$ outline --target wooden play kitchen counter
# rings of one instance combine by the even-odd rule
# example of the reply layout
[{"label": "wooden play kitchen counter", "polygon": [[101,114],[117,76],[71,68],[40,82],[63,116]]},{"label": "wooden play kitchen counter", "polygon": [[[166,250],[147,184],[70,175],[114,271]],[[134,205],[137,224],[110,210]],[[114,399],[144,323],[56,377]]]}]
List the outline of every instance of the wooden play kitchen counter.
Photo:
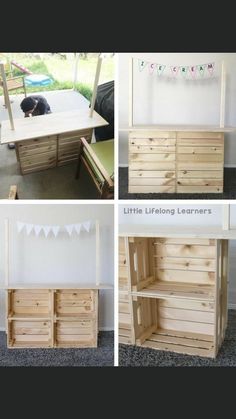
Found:
[{"label": "wooden play kitchen counter", "polygon": [[157,229],[157,226],[126,226],[120,231],[119,246],[119,342],[144,347],[206,357],[216,357],[224,338],[227,325],[228,244],[230,239],[236,239],[236,230],[225,231],[219,228],[206,229],[182,228],[178,229],[174,227]]},{"label": "wooden play kitchen counter", "polygon": [[99,290],[102,289],[111,289],[111,286],[102,284],[98,286],[90,284],[78,286],[78,284],[43,284],[37,285],[18,285],[12,286],[6,289],[7,297],[7,344],[9,348],[69,348],[74,347],[78,348],[97,347]]},{"label": "wooden play kitchen counter", "polygon": [[94,127],[100,127],[108,124],[103,118],[94,111],[92,117],[89,116],[89,109],[78,110],[55,113],[29,118],[14,119],[15,130],[12,130],[8,120],[1,122],[1,144],[15,143],[17,159],[20,165],[20,169],[22,174],[32,173],[37,171],[64,165],[78,160],[80,142],[80,138],[83,137],[90,143]]},{"label": "wooden play kitchen counter", "polygon": [[129,193],[219,193],[223,192],[224,179],[224,133],[236,131],[236,128],[228,127],[223,128],[200,126],[196,127],[192,126],[139,126],[124,130],[129,132]]}]

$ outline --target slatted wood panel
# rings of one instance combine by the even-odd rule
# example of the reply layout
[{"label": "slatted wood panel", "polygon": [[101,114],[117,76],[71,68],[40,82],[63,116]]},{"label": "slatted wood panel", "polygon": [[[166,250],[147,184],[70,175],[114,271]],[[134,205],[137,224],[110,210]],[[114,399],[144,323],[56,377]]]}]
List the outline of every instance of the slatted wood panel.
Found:
[{"label": "slatted wood panel", "polygon": [[84,289],[63,289],[59,290],[23,289],[8,290],[8,347],[12,348],[19,347],[63,347],[67,348],[72,347],[97,347],[98,321],[98,290]]},{"label": "slatted wood panel", "polygon": [[20,142],[15,144],[17,149],[21,167],[22,174],[25,174],[54,167],[56,166],[57,160],[57,136],[49,136],[42,138],[38,138],[24,142]]},{"label": "slatted wood panel", "polygon": [[211,304],[201,305],[195,302],[192,307],[187,304],[185,300],[174,300],[170,299],[162,300],[139,297],[133,303],[134,311],[134,322],[136,342],[137,346],[148,347],[153,349],[166,350],[181,353],[210,357],[214,357],[214,343],[213,339],[214,331],[214,309]]},{"label": "slatted wood panel", "polygon": [[51,331],[50,330],[50,321],[31,321],[26,319],[24,320],[12,320],[8,322],[8,332],[9,336],[8,339],[8,343],[9,347],[17,347],[19,348],[28,347],[32,348],[51,347],[50,336]]},{"label": "slatted wood panel", "polygon": [[37,290],[12,290],[10,294],[11,296],[9,301],[9,305],[8,309],[9,311],[8,316],[12,317],[32,318],[31,317],[49,318],[50,314],[49,310],[50,302],[49,297],[50,299],[50,294],[48,290],[40,290],[40,292]]},{"label": "slatted wood panel", "polygon": [[[221,240],[196,238],[161,238],[129,237],[129,254],[131,290],[126,296],[127,302],[130,294],[132,298],[132,315],[125,320],[131,321],[131,330],[134,335],[134,342],[140,346],[186,354],[210,357],[215,357],[224,338],[226,323],[226,308],[227,289],[225,285],[225,279],[227,275],[227,253],[225,243]],[[120,311],[122,310],[124,316],[129,314],[124,301],[120,301]],[[218,339],[215,338],[217,332]]]},{"label": "slatted wood panel", "polygon": [[58,166],[61,166],[78,160],[79,151],[80,147],[80,138],[83,137],[90,143],[92,138],[92,129],[88,129],[86,130],[80,131],[72,133],[62,134],[61,133],[58,137]]},{"label": "slatted wood panel", "polygon": [[224,133],[204,133],[199,132],[195,133],[177,132],[177,164],[176,168],[177,172],[177,192],[186,193],[191,192],[195,193],[206,192],[218,193],[223,191],[223,177],[224,155]]},{"label": "slatted wood panel", "polygon": [[55,309],[58,316],[74,316],[80,314],[89,314],[94,312],[95,297],[96,291],[90,290],[58,290],[56,294],[56,305]]},{"label": "slatted wood panel", "polygon": [[81,137],[85,137],[88,142],[91,142],[93,129],[88,129],[87,130],[83,130],[72,133],[64,133],[59,135],[55,135],[19,142],[16,143],[16,153],[19,161],[22,174],[26,174],[68,164],[78,160],[80,140]]},{"label": "slatted wood panel", "polygon": [[77,320],[70,321],[64,320],[60,320],[56,322],[55,334],[56,344],[57,347],[96,347],[95,340],[95,321],[92,319],[81,319]]},{"label": "slatted wood panel", "polygon": [[224,133],[214,132],[169,132],[147,131],[131,131],[129,135],[129,193],[171,193],[175,192],[184,193],[218,193],[223,192],[224,143]]},{"label": "slatted wood panel", "polygon": [[148,132],[142,133],[134,131],[129,134],[129,193],[140,193],[175,192],[175,177],[176,143],[176,137],[175,133],[161,132]]}]

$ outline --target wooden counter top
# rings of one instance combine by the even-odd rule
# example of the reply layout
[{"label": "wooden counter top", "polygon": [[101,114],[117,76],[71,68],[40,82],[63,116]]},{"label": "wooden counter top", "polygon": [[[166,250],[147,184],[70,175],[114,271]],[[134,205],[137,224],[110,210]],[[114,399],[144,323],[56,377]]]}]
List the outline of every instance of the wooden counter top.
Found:
[{"label": "wooden counter top", "polygon": [[170,226],[144,225],[121,225],[119,229],[119,237],[149,237],[172,238],[195,238],[218,239],[223,239],[232,240],[236,239],[236,229],[226,230],[222,230],[222,228],[213,226],[211,227],[200,227]]},{"label": "wooden counter top", "polygon": [[89,117],[89,109],[81,109],[70,111],[53,113],[30,118],[23,118],[14,119],[15,130],[11,130],[9,120],[5,120],[1,122],[1,144],[14,143],[20,141],[28,140],[48,136],[70,132],[98,127],[108,125],[107,121],[94,111],[93,117]]},{"label": "wooden counter top", "polygon": [[192,125],[135,125],[137,126],[129,127],[123,127],[119,128],[119,131],[163,131],[192,132],[234,132],[236,131],[236,127],[227,126],[222,128],[218,126],[207,126],[198,125],[200,126]]}]

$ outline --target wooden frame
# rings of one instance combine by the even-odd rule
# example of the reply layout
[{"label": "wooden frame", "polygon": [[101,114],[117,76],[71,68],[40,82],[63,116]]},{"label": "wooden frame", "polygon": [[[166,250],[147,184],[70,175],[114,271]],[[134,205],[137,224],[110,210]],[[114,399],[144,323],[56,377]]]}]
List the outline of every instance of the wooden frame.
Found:
[{"label": "wooden frame", "polygon": [[[78,162],[76,174],[76,178],[79,178],[80,175],[81,165],[82,162],[90,175],[96,187],[99,192],[102,199],[114,199],[114,182],[111,178],[102,164],[99,160],[91,147],[88,143],[85,138],[82,137],[81,140]],[[102,183],[98,180],[91,167],[91,165],[87,158],[84,152],[84,148],[86,150],[96,167],[103,179]]]},{"label": "wooden frame", "polygon": [[229,127],[225,127],[225,105],[226,83],[226,69],[224,60],[221,65],[220,106],[220,114],[219,127],[197,126],[199,127],[184,126],[138,125],[134,126],[134,118],[133,95],[134,85],[133,76],[134,58],[131,56],[129,64],[129,127],[120,131],[129,131],[129,174],[128,187],[129,193],[222,193],[223,189],[224,179],[223,175],[224,169],[224,132],[234,132],[236,128]]},{"label": "wooden frame", "polygon": [[19,199],[17,190],[17,186],[15,185],[11,185],[10,187],[8,199],[13,200]]},{"label": "wooden frame", "polygon": [[[223,342],[227,325],[228,240],[236,238],[236,230],[216,228],[200,229],[169,228],[165,227],[158,229],[153,226],[127,226],[120,232],[119,245],[119,342],[155,349],[200,356],[215,358]],[[222,226],[229,225],[229,206],[223,206]]]},{"label": "wooden frame", "polygon": [[74,283],[59,284],[9,285],[9,268],[10,264],[9,255],[9,241],[10,237],[9,224],[9,220],[5,219],[5,278],[6,304],[6,323],[8,348],[69,348],[74,347],[78,348],[97,347],[98,325],[98,311],[99,289],[111,289],[111,285],[101,284],[100,279],[100,228],[98,219],[95,223],[96,256],[96,285],[86,283],[81,285]]},{"label": "wooden frame", "polygon": [[107,125],[109,124],[94,111],[95,102],[101,66],[102,62],[102,58],[98,57],[91,104],[90,109],[56,113],[45,115],[37,116],[37,118],[26,118],[13,120],[11,106],[7,89],[7,83],[2,63],[1,70],[3,74],[3,83],[11,129],[9,131],[9,126],[8,121],[2,121],[1,126],[1,144],[15,143],[16,155],[18,161],[20,165],[21,174],[26,174],[43,170],[71,163],[77,160],[79,152],[80,137],[84,137],[90,142],[94,128]]}]

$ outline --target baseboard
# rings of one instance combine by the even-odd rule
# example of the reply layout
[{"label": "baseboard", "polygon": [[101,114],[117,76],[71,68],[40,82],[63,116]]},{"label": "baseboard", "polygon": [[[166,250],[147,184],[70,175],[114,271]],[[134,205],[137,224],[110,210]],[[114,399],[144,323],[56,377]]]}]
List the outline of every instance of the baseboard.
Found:
[{"label": "baseboard", "polygon": [[236,304],[234,303],[229,303],[228,306],[229,310],[230,309],[236,310]]},{"label": "baseboard", "polygon": [[0,332],[3,331],[7,330],[4,328],[6,327],[0,327]]},{"label": "baseboard", "polygon": [[119,167],[122,168],[128,168],[128,163],[126,164],[119,164]]}]

